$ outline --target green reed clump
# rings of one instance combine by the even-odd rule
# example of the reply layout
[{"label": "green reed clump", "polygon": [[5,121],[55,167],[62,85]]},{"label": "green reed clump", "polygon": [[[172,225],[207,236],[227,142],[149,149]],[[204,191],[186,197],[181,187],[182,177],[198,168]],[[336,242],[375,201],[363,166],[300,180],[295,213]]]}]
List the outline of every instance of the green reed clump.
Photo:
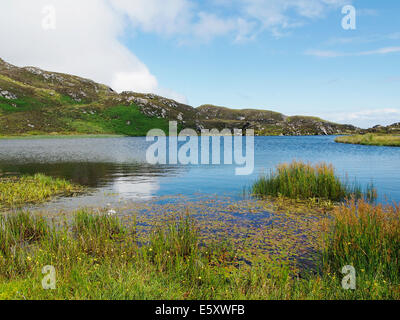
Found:
[{"label": "green reed clump", "polygon": [[27,176],[3,178],[0,179],[0,207],[18,207],[30,203],[40,203],[46,201],[55,196],[61,195],[70,196],[83,191],[83,188],[73,184],[63,179],[49,177],[42,174],[36,174],[33,176]]},{"label": "green reed clump", "polygon": [[5,255],[13,246],[20,245],[31,244],[47,237],[49,233],[49,228],[45,218],[38,216],[32,216],[26,212],[19,212],[19,213],[4,215],[0,215],[0,249]]},{"label": "green reed clump", "polygon": [[33,216],[26,212],[20,212],[12,215],[12,213],[5,217],[5,223],[9,226],[5,229],[8,229],[13,237],[16,241],[22,243],[22,242],[31,243],[39,241],[42,239],[46,238],[49,232],[49,227],[47,221],[43,217],[39,216]]},{"label": "green reed clump", "polygon": [[113,256],[119,253],[127,254],[128,251],[131,256],[132,254],[132,248],[136,246],[136,237],[135,230],[129,230],[123,226],[121,222],[117,217],[106,214],[94,214],[83,210],[76,213],[74,219],[72,229],[77,242],[82,251],[90,255],[102,258]]},{"label": "green reed clump", "polygon": [[353,200],[346,204],[342,204],[334,210],[334,225],[332,233],[328,240],[327,250],[324,253],[324,259],[331,271],[334,273],[346,265],[351,265],[355,267],[358,274],[372,282],[380,280],[384,281],[388,283],[400,285],[400,205],[396,205],[392,206],[374,205],[361,201],[356,202]]},{"label": "green reed clump", "polygon": [[167,226],[158,227],[151,235],[147,246],[143,248],[143,253],[146,258],[160,270],[180,270],[186,274],[192,279],[199,277],[202,270],[200,266],[203,266],[205,262],[205,256],[202,255],[199,249],[199,236],[193,220],[188,216],[185,217],[181,216],[176,219],[172,219],[168,221]]},{"label": "green reed clump", "polygon": [[74,217],[73,229],[75,233],[79,236],[93,236],[106,238],[111,239],[125,236],[127,231],[126,230],[117,217],[111,215],[103,214],[99,214],[95,215],[84,210],[81,210],[76,213]]},{"label": "green reed clump", "polygon": [[197,250],[199,240],[197,231],[194,225],[194,221],[189,218],[191,217],[181,217],[177,220],[169,221],[167,228],[160,227],[154,232],[149,244],[153,252],[169,252],[170,255],[185,257],[190,255]]},{"label": "green reed clump", "polygon": [[350,185],[341,181],[336,175],[333,166],[325,163],[321,163],[314,165],[303,163],[304,162],[293,161],[292,163],[279,165],[275,171],[273,170],[267,175],[260,177],[253,185],[251,190],[253,195],[260,196],[271,196],[276,197],[283,196],[288,198],[305,200],[314,199],[325,199],[333,201],[341,201],[352,196],[357,198],[366,197],[370,200],[376,199],[376,192],[372,184],[369,185],[364,193],[362,189],[357,183]]},{"label": "green reed clump", "polygon": [[45,219],[39,216],[32,216],[26,212],[19,212],[19,213],[4,215],[0,215],[0,269],[4,273],[9,275],[14,274],[20,274],[28,270],[27,265],[27,257],[29,257],[29,249],[31,246],[46,240],[50,234],[50,229]]}]

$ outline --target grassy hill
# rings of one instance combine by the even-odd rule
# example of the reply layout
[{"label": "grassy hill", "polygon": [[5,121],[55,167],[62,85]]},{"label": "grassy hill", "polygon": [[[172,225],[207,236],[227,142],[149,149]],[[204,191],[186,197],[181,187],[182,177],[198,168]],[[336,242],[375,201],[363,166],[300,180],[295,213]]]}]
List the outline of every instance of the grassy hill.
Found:
[{"label": "grassy hill", "polygon": [[386,126],[382,126],[378,125],[365,131],[368,133],[379,134],[389,134],[400,135],[400,122],[390,125]]},{"label": "grassy hill", "polygon": [[257,135],[326,135],[345,134],[357,132],[359,129],[350,125],[343,125],[330,122],[315,117],[301,116],[289,116],[276,112],[268,110],[245,109],[241,110],[232,109],[210,105],[204,105],[197,108],[201,120],[205,127],[214,127],[219,129],[228,128],[242,128],[244,129],[249,128],[254,129]]},{"label": "grassy hill", "polygon": [[237,110],[209,105],[194,108],[157,95],[129,92],[117,93],[107,86],[76,76],[46,71],[32,67],[19,68],[0,59],[0,135],[87,134],[119,134],[131,136],[144,136],[150,129],[157,128],[167,130],[169,120],[177,120],[181,128],[193,128],[199,131],[204,128],[230,129],[237,128],[252,128],[260,135],[314,135],[355,133],[358,129],[352,126],[335,124],[316,118],[299,116],[289,117],[273,111],[244,109],[246,110]]}]

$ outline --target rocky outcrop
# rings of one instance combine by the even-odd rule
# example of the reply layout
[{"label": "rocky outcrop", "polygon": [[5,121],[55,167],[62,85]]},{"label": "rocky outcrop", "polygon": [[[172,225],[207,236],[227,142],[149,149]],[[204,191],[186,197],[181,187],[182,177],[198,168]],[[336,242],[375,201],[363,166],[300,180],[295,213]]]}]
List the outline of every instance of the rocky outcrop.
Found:
[{"label": "rocky outcrop", "polygon": [[365,132],[363,133],[367,133],[394,134],[400,134],[400,122],[398,122],[391,125],[386,126],[378,125],[366,130],[364,130]]},{"label": "rocky outcrop", "polygon": [[0,96],[6,99],[13,100],[15,100],[19,98],[14,94],[6,90],[2,90],[0,87]]},{"label": "rocky outcrop", "polygon": [[141,112],[147,116],[171,120],[176,120],[182,124],[193,123],[198,117],[196,109],[190,106],[179,103],[173,100],[152,94],[144,94],[132,92],[122,92],[116,99],[120,103],[131,105],[135,105],[139,107]]},{"label": "rocky outcrop", "polygon": [[359,132],[359,129],[350,125],[343,125],[330,122],[314,117],[296,116],[290,117],[276,112],[265,110],[253,110],[251,109],[237,110],[209,105],[198,107],[201,121],[206,128],[213,127],[220,129],[227,128],[232,129],[236,128],[243,129],[253,129],[257,135],[286,135],[290,136],[311,135],[335,135]]}]

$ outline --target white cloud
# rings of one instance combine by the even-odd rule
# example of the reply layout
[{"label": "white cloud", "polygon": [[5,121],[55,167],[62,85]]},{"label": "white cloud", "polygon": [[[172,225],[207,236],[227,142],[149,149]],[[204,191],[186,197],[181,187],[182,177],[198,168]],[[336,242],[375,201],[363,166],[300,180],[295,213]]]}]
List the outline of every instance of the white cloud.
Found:
[{"label": "white cloud", "polygon": [[[259,32],[267,30],[278,36],[286,29],[302,25],[304,20],[320,18],[329,10],[350,2],[345,0],[216,0],[208,7],[202,6],[195,0],[55,0],[51,2],[47,0],[2,0],[0,14],[0,57],[19,66],[28,65],[37,66],[48,70],[76,74],[114,87],[117,91],[128,90],[159,93],[178,98],[182,102],[186,102],[186,98],[170,89],[163,88],[144,63],[122,44],[118,39],[127,31],[129,26],[139,30],[176,38],[178,42],[193,41],[209,41],[216,37],[230,35],[235,43],[254,39]],[[42,9],[53,2],[57,16],[55,30],[43,30],[42,25],[43,16]],[[229,5],[232,10],[218,10]],[[220,11],[229,12],[221,15]]]},{"label": "white cloud", "polygon": [[330,39],[324,43],[327,45],[332,46],[336,45],[357,44],[361,44],[377,42],[391,40],[399,40],[400,38],[400,32],[394,32],[396,33],[384,34],[368,34],[370,35],[343,37],[337,37]]},{"label": "white cloud", "polygon": [[[235,41],[241,41],[251,38],[249,34],[253,31],[254,23],[248,21],[239,16],[221,16],[214,13],[202,10],[195,1],[189,0],[110,0],[113,7],[127,18],[130,24],[134,27],[146,32],[152,32],[163,35],[177,37],[180,43],[189,43],[195,41],[209,41],[218,36],[224,36],[232,33],[236,35]],[[226,4],[217,2],[216,5]]]},{"label": "white cloud", "polygon": [[344,123],[350,123],[363,128],[369,128],[376,125],[389,125],[400,121],[400,109],[394,108],[385,108],[383,109],[375,109],[365,110],[353,112],[331,113],[324,114],[318,115],[323,118],[328,119],[335,122]]},{"label": "white cloud", "polygon": [[382,55],[391,53],[395,53],[400,52],[400,47],[384,47],[386,48],[381,48],[376,50],[368,51],[361,52],[356,55]]},{"label": "white cloud", "polygon": [[215,37],[227,34],[231,32],[237,28],[236,21],[232,19],[220,19],[217,15],[204,12],[201,12],[198,14],[199,20],[193,27],[193,31],[194,35],[200,38],[204,39],[209,40]]},{"label": "white cloud", "polygon": [[194,5],[188,0],[109,0],[113,7],[117,9],[120,13],[125,15],[134,26],[138,27],[147,32],[156,32],[162,34],[168,34],[185,33],[193,14],[192,10]]},{"label": "white cloud", "polygon": [[385,48],[380,48],[375,50],[356,52],[348,53],[336,51],[326,50],[309,50],[304,53],[307,55],[323,58],[333,58],[337,57],[356,56],[382,55],[393,53],[397,53],[400,52],[400,47],[383,47]]},{"label": "white cloud", "polygon": [[112,82],[112,87],[118,92],[127,91],[132,90],[132,83],[136,84],[135,87],[135,91],[140,92],[151,92],[157,90],[158,84],[157,79],[152,75],[148,72],[117,72],[113,75]]},{"label": "white cloud", "polygon": [[[255,18],[261,22],[265,28],[286,28],[300,25],[303,24],[297,20],[300,18],[310,18],[308,19],[322,18],[328,10],[338,8],[343,5],[351,3],[353,1],[345,0],[242,0],[241,2],[245,10],[249,16]],[[294,15],[289,15],[289,11],[294,11]]]},{"label": "white cloud", "polygon": [[[233,34],[235,41],[240,41],[252,39],[262,30],[269,30],[273,34],[279,36],[283,34],[281,30],[300,26],[304,24],[304,20],[322,18],[328,10],[335,9],[352,2],[351,0],[229,0],[213,0],[206,9],[194,0],[109,0],[113,7],[123,14],[133,26],[147,32],[153,32],[164,35],[178,37],[180,44],[197,40],[207,41],[219,36]],[[212,12],[216,8],[226,8],[228,12],[234,10],[234,14],[223,15]]]},{"label": "white cloud", "polygon": [[[106,0],[60,0],[54,1],[56,12],[56,30],[46,30],[42,28],[43,13],[42,8],[49,4],[48,0],[6,0],[1,3],[0,18],[0,57],[9,62],[20,66],[31,65],[49,70],[79,75],[111,86],[118,90],[130,90],[142,92],[170,92],[172,91],[160,88],[155,77],[141,61],[118,40],[125,27],[120,15],[109,6]],[[182,96],[174,93],[173,97]],[[182,102],[187,100],[183,97]]]}]

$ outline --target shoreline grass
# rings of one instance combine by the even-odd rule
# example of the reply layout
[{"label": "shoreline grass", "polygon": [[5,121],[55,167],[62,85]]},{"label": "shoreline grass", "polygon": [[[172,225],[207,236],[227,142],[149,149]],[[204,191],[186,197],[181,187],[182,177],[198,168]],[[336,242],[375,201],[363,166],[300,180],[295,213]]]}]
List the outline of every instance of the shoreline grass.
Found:
[{"label": "shoreline grass", "polygon": [[366,282],[375,285],[379,282],[386,284],[400,284],[400,275],[399,271],[400,263],[400,204],[388,205],[372,205],[363,201],[356,202],[354,199],[347,203],[343,204],[335,209],[333,215],[334,221],[332,227],[332,231],[329,235],[328,243],[324,255],[328,272],[334,272],[346,265],[352,265],[357,271],[359,276]]},{"label": "shoreline grass", "polygon": [[251,193],[256,196],[286,197],[291,199],[308,200],[327,200],[335,202],[339,202],[349,198],[354,197],[358,199],[363,197],[370,201],[374,201],[377,196],[376,191],[372,184],[368,185],[364,191],[360,185],[343,182],[337,177],[333,166],[325,163],[320,163],[313,165],[295,161],[287,164],[282,164],[277,166],[276,170],[271,170],[269,174],[259,177],[253,185],[251,189]]},{"label": "shoreline grass", "polygon": [[[250,266],[238,266],[235,249],[219,244],[200,244],[197,227],[191,216],[180,216],[174,223],[154,229],[147,241],[142,242],[137,237],[135,225],[122,225],[118,217],[82,211],[78,212],[70,224],[52,225],[43,218],[23,212],[0,216],[0,299],[81,299],[86,300],[101,299],[120,299],[215,300],[219,299],[246,300],[280,299],[284,300],[323,299],[400,299],[398,268],[400,237],[399,219],[400,213],[399,207],[391,209],[363,203],[357,205],[353,202],[338,208],[336,218],[326,229],[326,248],[323,248],[324,263],[320,272],[312,272],[302,277],[294,274],[289,264],[269,256],[262,256]],[[342,275],[339,269],[352,263],[357,271],[357,290],[344,290],[341,285]],[[46,290],[42,289],[42,268],[48,265],[54,266],[56,273],[56,290]],[[392,226],[383,218],[389,213],[396,225]],[[376,232],[364,233],[372,227]],[[350,231],[356,231],[353,238]]]},{"label": "shoreline grass", "polygon": [[[22,211],[0,215],[0,300],[5,299],[126,300],[164,299],[169,300],[272,300],[329,300],[400,299],[400,204],[383,206],[370,203],[345,185],[335,176],[333,167],[325,164],[311,165],[297,162],[278,167],[277,171],[271,173],[271,188],[261,190],[272,190],[282,196],[281,191],[288,190],[287,194],[296,199],[315,195],[321,198],[332,199],[353,196],[353,198],[335,206],[330,214],[322,217],[323,222],[320,231],[321,242],[312,264],[301,271],[289,257],[273,251],[254,254],[248,263],[242,261],[249,258],[249,252],[230,244],[229,234],[222,242],[212,237],[201,238],[201,226],[209,231],[209,226],[199,224],[191,214],[172,214],[155,225],[144,235],[138,231],[139,226],[134,219],[124,223],[112,212],[79,210],[67,221],[52,219]],[[48,188],[58,191],[71,184],[63,180],[37,175],[33,177],[21,177],[29,183],[35,183],[38,190]],[[345,275],[340,272],[344,266],[353,266],[356,271],[356,290],[344,290],[341,283]],[[44,266],[53,266],[56,272],[56,290],[44,290],[42,285],[43,276],[42,271]],[[18,199],[26,200],[29,188],[25,194],[20,183],[20,190],[8,197],[18,203]],[[41,200],[47,198],[42,190],[37,197]],[[10,180],[10,184],[22,182]],[[5,190],[15,190],[9,186]]]},{"label": "shoreline grass", "polygon": [[396,147],[400,147],[400,135],[385,135],[369,134],[364,135],[359,135],[347,136],[337,137],[334,141],[338,143],[351,144],[356,144],[370,146],[383,146]]},{"label": "shoreline grass", "polygon": [[76,194],[83,192],[83,187],[71,183],[63,179],[49,177],[42,174],[36,174],[32,176],[10,177],[0,178],[0,208],[17,208],[29,204],[38,204],[47,201],[56,196],[73,196]]},{"label": "shoreline grass", "polygon": [[0,140],[20,140],[51,139],[74,139],[97,138],[112,138],[127,137],[123,135],[111,134],[83,134],[77,133],[75,134],[48,134],[28,135],[30,134],[24,135],[14,135],[4,136],[0,135]]}]

